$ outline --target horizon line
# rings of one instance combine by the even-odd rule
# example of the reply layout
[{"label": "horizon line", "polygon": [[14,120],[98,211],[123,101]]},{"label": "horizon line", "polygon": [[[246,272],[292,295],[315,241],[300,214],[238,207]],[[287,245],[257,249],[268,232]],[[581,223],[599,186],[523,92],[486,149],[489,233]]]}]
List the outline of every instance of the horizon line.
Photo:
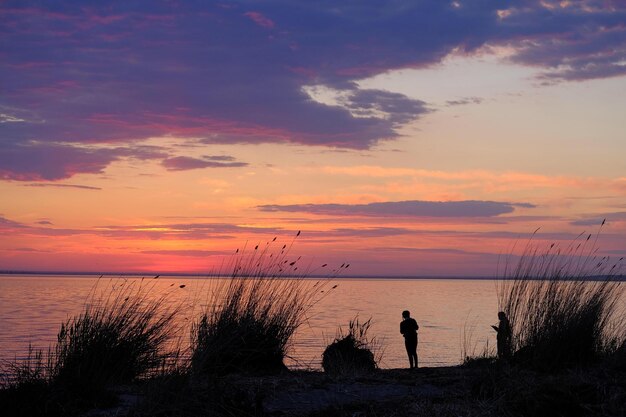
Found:
[{"label": "horizon line", "polygon": [[[34,275],[57,276],[76,276],[109,277],[115,276],[124,277],[175,277],[198,278],[229,278],[232,274],[210,274],[172,272],[164,273],[126,272],[110,272],[60,271],[50,271],[0,270],[0,276],[11,275]],[[285,275],[276,278],[324,279],[322,278],[333,279],[423,279],[474,280],[495,280],[501,279],[511,280],[515,277],[503,277],[479,275],[470,275],[466,276],[454,275],[376,275],[356,274],[331,276],[315,274],[305,276]],[[608,275],[592,275],[584,278],[587,280],[597,280],[609,277],[618,281],[626,281],[626,275],[620,275],[612,276]],[[531,279],[540,279],[540,277],[530,278]]]},{"label": "horizon line", "polygon": [[[146,272],[131,272],[107,271],[103,272],[83,271],[48,271],[26,270],[0,270],[0,275],[71,275],[108,276],[128,276],[137,277],[141,276],[150,277],[199,277],[203,278],[224,277],[230,277],[230,273],[221,274],[209,273],[171,272],[162,273]],[[377,278],[408,279],[491,279],[495,277],[486,277],[482,275],[463,276],[457,275],[379,275],[353,274],[347,275],[343,274],[331,277],[327,275],[314,274],[304,276],[294,275],[283,275],[280,277],[289,278]]]}]

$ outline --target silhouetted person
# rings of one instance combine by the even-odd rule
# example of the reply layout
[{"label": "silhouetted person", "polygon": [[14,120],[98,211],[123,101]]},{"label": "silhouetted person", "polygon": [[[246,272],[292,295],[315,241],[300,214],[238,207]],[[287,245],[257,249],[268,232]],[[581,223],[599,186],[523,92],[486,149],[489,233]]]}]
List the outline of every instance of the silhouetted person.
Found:
[{"label": "silhouetted person", "polygon": [[504,312],[500,311],[498,314],[499,322],[498,326],[492,326],[497,333],[497,354],[499,359],[509,359],[511,352],[511,329],[510,324]]},{"label": "silhouetted person", "polygon": [[410,312],[406,310],[402,312],[403,321],[400,324],[400,333],[405,337],[405,345],[408,356],[411,369],[418,367],[417,346],[418,342],[417,330],[418,332],[419,327],[416,321],[410,317]]}]

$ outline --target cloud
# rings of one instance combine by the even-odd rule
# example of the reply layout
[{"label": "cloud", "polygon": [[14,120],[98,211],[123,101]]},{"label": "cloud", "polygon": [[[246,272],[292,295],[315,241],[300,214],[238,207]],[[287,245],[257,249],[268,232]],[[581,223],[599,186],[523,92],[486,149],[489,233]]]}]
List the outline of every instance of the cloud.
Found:
[{"label": "cloud", "polygon": [[45,183],[32,183],[28,184],[24,184],[24,186],[33,187],[43,187],[66,188],[71,188],[89,190],[102,190],[102,188],[98,187],[84,185],[72,184]]},{"label": "cloud", "polygon": [[26,228],[27,226],[18,222],[17,222],[7,219],[0,215],[0,229],[17,229]]},{"label": "cloud", "polygon": [[626,28],[624,24],[626,17],[626,5],[621,2],[575,1],[573,2],[542,2],[542,7],[512,7],[507,10],[507,16],[501,19],[501,27],[515,36],[508,43],[516,49],[512,58],[514,62],[546,68],[541,78],[548,81],[571,80],[576,81],[626,75],[626,67],[624,61],[626,54]]},{"label": "cloud", "polygon": [[197,257],[205,257],[219,255],[231,255],[233,251],[221,251],[199,250],[152,250],[148,251],[141,251],[142,254],[150,254],[172,256]]},{"label": "cloud", "polygon": [[18,247],[20,248],[17,248],[5,249],[9,251],[22,252],[41,253],[48,253],[51,251],[38,249],[27,247]]},{"label": "cloud", "polygon": [[123,226],[107,225],[95,227],[93,229],[81,230],[80,233],[86,233],[115,238],[120,239],[128,239],[142,238],[155,240],[156,239],[173,239],[188,240],[211,239],[231,239],[238,234],[254,235],[259,234],[265,235],[272,234],[285,234],[280,228],[266,227],[248,227],[225,223],[209,223],[198,222],[194,223],[154,223],[143,225],[131,225]]},{"label": "cloud", "polygon": [[[543,80],[580,80],[626,75],[626,5],[622,2],[577,1],[571,2],[506,0],[466,1],[457,4],[438,0],[392,3],[367,0],[356,2],[318,2],[270,0],[262,2],[232,1],[226,4],[215,1],[174,3],[143,0],[105,4],[86,0],[80,3],[8,0],[0,6],[4,18],[0,73],[4,89],[0,101],[0,178],[14,180],[60,180],[79,174],[98,174],[124,154],[107,149],[87,149],[88,145],[117,144],[132,148],[138,141],[160,137],[194,138],[209,143],[290,143],[348,149],[367,149],[399,136],[400,128],[430,111],[424,102],[399,94],[359,88],[358,81],[387,71],[435,65],[452,52],[470,54],[494,45],[507,47],[512,61],[544,69]],[[308,86],[323,86],[336,91],[345,99],[333,105],[317,102],[305,91]],[[49,162],[42,157],[47,154],[54,156]]]},{"label": "cloud", "polygon": [[24,122],[25,120],[8,114],[4,114],[0,113],[0,123],[7,123]]},{"label": "cloud", "polygon": [[257,12],[248,12],[243,14],[248,17],[254,22],[260,26],[265,28],[270,29],[274,28],[275,24],[273,21],[262,14]]},{"label": "cloud", "polygon": [[162,165],[169,171],[179,171],[196,169],[211,168],[245,167],[249,164],[242,162],[230,162],[235,159],[228,156],[206,157],[203,159],[181,156],[166,159],[162,161]]},{"label": "cloud", "polygon": [[7,233],[13,232],[26,235],[41,236],[70,236],[89,235],[115,239],[178,240],[231,239],[240,234],[247,235],[277,236],[292,235],[296,232],[292,230],[286,230],[279,227],[263,227],[241,226],[235,224],[211,222],[165,223],[158,222],[145,224],[127,225],[101,225],[88,228],[62,228],[46,227],[52,224],[45,221],[37,221],[37,227],[7,219],[0,215],[0,229]]},{"label": "cloud", "polygon": [[450,201],[446,202],[432,201],[400,201],[398,202],[380,202],[365,204],[312,204],[290,205],[264,205],[256,207],[261,211],[272,212],[303,212],[320,215],[351,216],[384,216],[421,217],[491,217],[513,212],[515,207],[532,208],[536,206],[528,203],[514,203],[487,201]]},{"label": "cloud", "polygon": [[408,228],[396,227],[374,227],[370,228],[367,227],[363,228],[339,228],[333,229],[327,232],[307,233],[312,235],[317,234],[318,236],[331,237],[335,238],[342,237],[376,238],[412,234],[412,230]]},{"label": "cloud", "polygon": [[106,147],[80,146],[66,144],[37,142],[13,143],[9,141],[0,144],[0,179],[23,181],[52,181],[66,179],[78,174],[101,174],[108,165],[123,158],[131,158],[144,160],[161,158],[167,155],[162,151],[158,150],[154,147],[143,146],[110,148]]},{"label": "cloud", "polygon": [[411,99],[401,94],[389,92],[381,90],[368,89],[366,90],[356,90],[347,95],[342,101],[342,105],[349,109],[351,113],[363,118],[368,118],[383,117],[392,123],[392,127],[397,127],[410,121],[415,119],[416,115],[420,115],[429,112],[425,102],[419,100]]},{"label": "cloud", "polygon": [[585,216],[584,218],[570,222],[571,225],[580,226],[595,226],[599,227],[605,219],[607,224],[610,224],[614,222],[626,222],[626,212],[614,212],[612,213],[608,213],[597,215]]},{"label": "cloud", "polygon": [[455,255],[464,256],[491,256],[496,257],[500,254],[489,253],[483,252],[469,251],[461,249],[447,248],[425,248],[403,247],[378,247],[371,250],[378,252],[412,253],[433,254]]},{"label": "cloud", "polygon": [[68,178],[80,173],[102,173],[108,164],[117,159],[117,155],[109,150],[91,150],[78,148],[73,146],[38,144],[36,145],[17,145],[12,147],[0,146],[0,178],[7,180],[37,181],[46,180],[58,180]]},{"label": "cloud", "polygon": [[483,99],[479,97],[465,97],[460,99],[454,100],[450,100],[446,101],[446,106],[451,107],[451,106],[455,106],[471,104],[478,104],[482,103]]}]

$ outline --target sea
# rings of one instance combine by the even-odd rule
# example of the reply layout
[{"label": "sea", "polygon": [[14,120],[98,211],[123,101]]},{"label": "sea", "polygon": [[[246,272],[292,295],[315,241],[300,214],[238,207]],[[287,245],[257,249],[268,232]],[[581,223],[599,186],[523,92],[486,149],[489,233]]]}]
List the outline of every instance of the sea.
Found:
[{"label": "sea", "polygon": [[[290,368],[320,369],[323,350],[341,334],[347,332],[350,321],[356,318],[362,323],[371,319],[367,335],[381,368],[396,368],[409,367],[403,339],[399,331],[403,310],[408,310],[419,325],[418,365],[428,367],[458,365],[468,355],[478,355],[495,350],[495,332],[490,326],[498,323],[498,285],[494,279],[333,278],[324,283],[292,341],[286,362]],[[54,344],[61,324],[84,310],[93,299],[96,292],[109,290],[123,285],[148,286],[154,297],[165,297],[165,303],[172,307],[180,306],[175,320],[180,326],[179,343],[188,344],[191,325],[209,305],[221,278],[211,277],[162,276],[158,277],[69,275],[0,275],[0,361],[20,359],[28,355],[29,347],[46,350]],[[311,287],[318,279],[307,278]]]}]

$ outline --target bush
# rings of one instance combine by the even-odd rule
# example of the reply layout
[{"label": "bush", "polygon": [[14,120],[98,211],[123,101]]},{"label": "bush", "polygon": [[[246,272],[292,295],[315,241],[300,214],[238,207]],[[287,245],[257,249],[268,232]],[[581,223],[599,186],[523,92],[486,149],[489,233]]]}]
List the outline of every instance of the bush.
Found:
[{"label": "bush", "polygon": [[266,373],[275,373],[286,369],[284,360],[291,345],[292,336],[305,320],[307,311],[325,294],[323,290],[328,280],[313,282],[304,279],[309,272],[309,267],[300,268],[300,258],[293,260],[288,259],[289,248],[285,244],[276,254],[270,250],[275,239],[260,250],[258,245],[249,254],[237,252],[232,261],[230,277],[217,286],[210,294],[208,308],[194,325],[192,333],[192,352],[191,365],[193,373],[203,375],[222,375],[235,372]]},{"label": "bush", "polygon": [[339,328],[337,338],[325,349],[322,359],[322,366],[325,372],[334,375],[349,375],[374,371],[377,367],[377,361],[372,350],[375,350],[376,342],[374,339],[368,339],[367,334],[371,325],[371,318],[362,323],[356,317],[349,322],[348,333],[344,334],[342,328]]},{"label": "bush", "polygon": [[607,257],[597,257],[596,238],[592,240],[592,235],[581,235],[562,251],[557,244],[551,244],[544,253],[529,242],[516,266],[511,270],[506,269],[499,290],[500,309],[505,312],[511,324],[514,361],[539,369],[550,370],[587,364],[602,357],[615,350],[624,340],[623,328],[615,333],[615,323],[624,322],[617,309],[618,303],[624,292],[624,287],[618,278],[622,267],[622,259],[613,262]]}]

